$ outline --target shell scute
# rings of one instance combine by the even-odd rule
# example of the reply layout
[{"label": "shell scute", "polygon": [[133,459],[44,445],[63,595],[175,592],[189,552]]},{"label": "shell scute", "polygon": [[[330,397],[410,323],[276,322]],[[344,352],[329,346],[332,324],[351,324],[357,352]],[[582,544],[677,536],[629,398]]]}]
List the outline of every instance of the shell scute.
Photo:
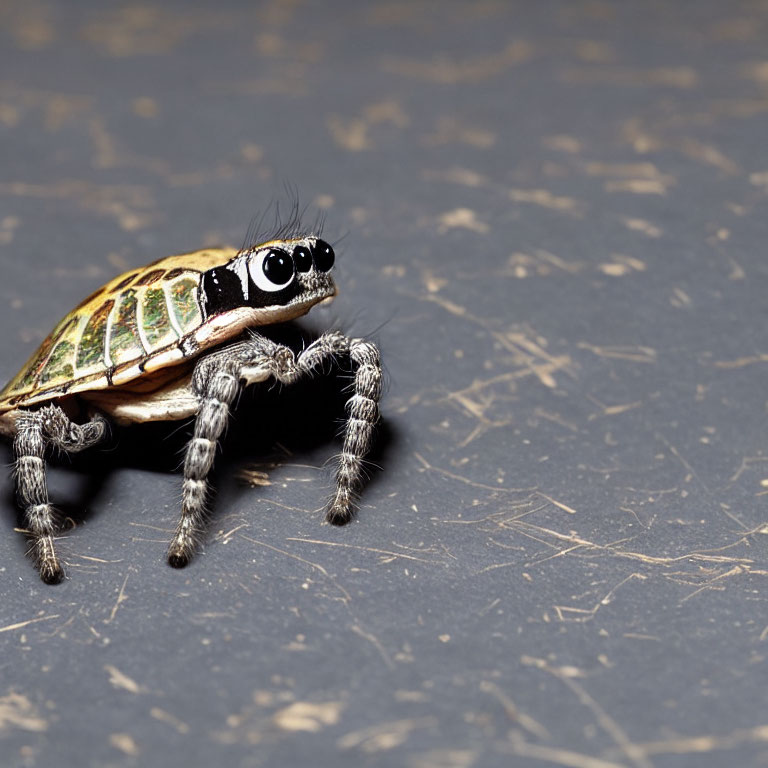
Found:
[{"label": "shell scute", "polygon": [[109,360],[113,366],[137,359],[146,354],[141,342],[138,327],[136,313],[137,303],[136,290],[128,289],[121,294],[116,307],[111,314],[111,323],[109,343]]},{"label": "shell scute", "polygon": [[165,271],[161,269],[157,269],[146,272],[135,281],[134,286],[139,287],[149,285],[155,283],[165,275]]},{"label": "shell scute", "polygon": [[102,363],[105,346],[108,319],[114,305],[114,300],[110,299],[100,306],[89,318],[81,334],[76,360],[76,366],[79,371],[87,370]]},{"label": "shell scute", "polygon": [[115,292],[119,292],[126,288],[134,282],[141,272],[133,272],[129,273],[122,278],[117,284],[111,287],[111,291]]},{"label": "shell scute", "polygon": [[198,287],[199,281],[184,277],[173,284],[169,290],[176,318],[181,329],[186,332],[200,326],[203,320],[198,298]]},{"label": "shell scute", "polygon": [[165,292],[161,287],[152,287],[144,291],[141,308],[141,325],[148,343],[152,351],[168,345],[175,341],[178,337],[171,324]]},{"label": "shell scute", "polygon": [[144,367],[152,358],[153,368],[174,364],[184,358],[183,354],[175,349],[184,333],[194,332],[203,321],[198,294],[200,276],[206,270],[224,264],[238,254],[234,248],[211,248],[161,259],[139,270],[133,269],[115,278],[92,293],[58,324],[20,371],[0,393],[0,414],[19,405],[27,405],[79,391],[108,388],[115,382],[142,375]]},{"label": "shell scute", "polygon": [[58,382],[64,380],[71,380],[74,374],[74,368],[72,362],[75,347],[71,340],[63,340],[56,345],[47,360],[39,375],[38,380],[40,384],[47,384],[50,382]]},{"label": "shell scute", "polygon": [[[54,371],[61,371],[61,356],[68,351],[66,347],[60,348],[60,340],[75,329],[80,319],[78,315],[69,314],[56,327],[30,359],[27,364],[6,387],[3,394],[23,392],[34,386],[38,380],[45,376],[45,382],[51,381],[55,376]],[[55,352],[56,358],[53,364],[50,364]]]}]

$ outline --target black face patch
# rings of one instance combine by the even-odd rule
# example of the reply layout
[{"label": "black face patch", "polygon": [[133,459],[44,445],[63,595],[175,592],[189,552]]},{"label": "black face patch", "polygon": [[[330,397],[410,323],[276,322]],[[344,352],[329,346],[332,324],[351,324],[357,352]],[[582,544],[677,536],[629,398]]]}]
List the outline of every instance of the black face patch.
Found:
[{"label": "black face patch", "polygon": [[201,282],[200,297],[204,318],[214,316],[236,308],[246,306],[246,299],[244,295],[242,282],[234,271],[225,266],[211,269],[204,273]]},{"label": "black face patch", "polygon": [[286,306],[302,293],[302,286],[297,279],[292,280],[285,288],[274,291],[264,291],[256,285],[246,265],[241,263],[240,266],[244,275],[247,275],[246,286],[238,273],[232,264],[213,268],[203,273],[200,291],[200,302],[205,319],[239,308],[246,307],[261,308]]}]

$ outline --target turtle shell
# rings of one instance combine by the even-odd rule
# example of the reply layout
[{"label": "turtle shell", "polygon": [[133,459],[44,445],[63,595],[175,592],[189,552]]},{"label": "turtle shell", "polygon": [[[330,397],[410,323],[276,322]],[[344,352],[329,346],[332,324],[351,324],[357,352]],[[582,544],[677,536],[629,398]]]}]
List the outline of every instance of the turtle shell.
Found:
[{"label": "turtle shell", "polygon": [[[207,318],[200,289],[204,274],[241,256],[235,248],[211,248],[164,258],[140,269],[131,270],[115,278],[89,296],[60,322],[17,374],[0,393],[0,413],[72,394],[121,386],[166,367],[183,362],[205,349],[237,335],[246,327],[289,320],[306,313],[313,305],[335,294],[335,288],[320,295],[314,294],[289,306],[260,307],[236,307]],[[275,241],[280,245],[298,241]],[[265,243],[258,248],[268,247],[273,243]]]}]

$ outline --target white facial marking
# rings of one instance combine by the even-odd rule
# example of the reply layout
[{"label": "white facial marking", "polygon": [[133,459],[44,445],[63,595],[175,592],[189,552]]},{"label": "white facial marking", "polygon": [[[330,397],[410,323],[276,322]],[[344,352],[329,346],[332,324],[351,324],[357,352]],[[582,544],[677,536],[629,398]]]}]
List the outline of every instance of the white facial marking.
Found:
[{"label": "white facial marking", "polygon": [[234,272],[240,281],[242,286],[242,292],[245,302],[247,303],[249,296],[248,265],[249,258],[239,258],[227,266],[230,271]]}]

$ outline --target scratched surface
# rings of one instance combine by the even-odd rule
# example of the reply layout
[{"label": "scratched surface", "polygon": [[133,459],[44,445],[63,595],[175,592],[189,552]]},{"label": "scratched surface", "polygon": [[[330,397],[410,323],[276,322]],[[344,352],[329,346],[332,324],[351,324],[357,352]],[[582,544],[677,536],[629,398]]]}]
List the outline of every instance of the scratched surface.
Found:
[{"label": "scratched surface", "polygon": [[684,2],[336,2],[263,2],[109,4],[0,1],[0,374],[7,381],[62,315],[115,273],[185,249],[242,240],[249,218],[290,183],[327,219],[327,238],[338,240],[340,298],[301,323],[311,333],[335,325],[379,340],[388,371],[384,427],[358,522],[339,531],[320,524],[342,405],[334,375],[291,390],[246,395],[217,464],[214,514],[204,552],[183,572],[163,564],[179,501],[179,458],[189,426],[127,429],[107,448],[51,470],[51,492],[70,521],[59,546],[71,577],[57,588],[42,585],[26,557],[8,471],[2,479],[0,561],[0,766],[310,765],[454,768],[550,765],[589,768],[768,765],[768,600],[768,368],[768,263],[768,3],[764,0]]}]

